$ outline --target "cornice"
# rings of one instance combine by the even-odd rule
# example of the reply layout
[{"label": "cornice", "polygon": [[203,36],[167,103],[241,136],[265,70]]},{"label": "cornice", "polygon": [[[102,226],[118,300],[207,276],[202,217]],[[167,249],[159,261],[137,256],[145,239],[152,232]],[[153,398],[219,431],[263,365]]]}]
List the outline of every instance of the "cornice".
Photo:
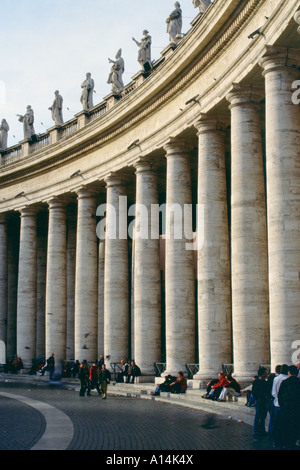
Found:
[{"label": "cornice", "polygon": [[[199,77],[204,70],[229,46],[252,16],[258,7],[267,0],[247,0],[239,7],[233,12],[231,23],[225,27],[226,21],[218,32],[219,37],[215,42],[211,39],[206,45],[197,59],[187,66],[177,75],[175,83],[171,87],[167,87],[168,81],[161,81],[160,90],[151,97],[149,92],[154,86],[157,75],[165,70],[170,70],[175,67],[179,56],[185,52],[191,39],[197,40],[198,31],[202,27],[200,22],[195,25],[187,36],[180,42],[178,47],[170,57],[147,79],[130,94],[108,112],[69,137],[52,145],[40,152],[26,158],[26,160],[21,159],[8,167],[0,168],[0,181],[3,185],[28,178],[28,174],[35,176],[60,166],[84,156],[100,148],[117,137],[121,136],[153,114],[159,109],[173,99]],[[205,20],[210,21],[210,15],[206,15]],[[211,9],[211,17],[215,11]],[[216,1],[215,7],[220,3]],[[126,112],[125,108],[130,108]],[[140,112],[136,112],[139,107]]]}]

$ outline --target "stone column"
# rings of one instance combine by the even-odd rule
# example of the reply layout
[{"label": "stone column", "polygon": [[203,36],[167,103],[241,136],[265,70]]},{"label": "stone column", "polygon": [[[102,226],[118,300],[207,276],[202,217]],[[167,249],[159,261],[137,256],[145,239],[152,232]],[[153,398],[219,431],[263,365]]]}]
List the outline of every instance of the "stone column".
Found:
[{"label": "stone column", "polygon": [[36,314],[37,306],[36,302],[37,286],[37,228],[36,217],[37,209],[34,207],[26,207],[20,210],[21,218],[19,258],[18,281],[17,306],[17,354],[22,360],[25,368],[30,368],[32,364],[32,360],[36,354]]},{"label": "stone column", "polygon": [[77,191],[78,197],[77,231],[76,250],[75,296],[75,359],[81,361],[85,359],[89,362],[97,361],[97,296],[98,292],[97,287],[98,278],[97,269],[97,246],[96,223],[96,209],[97,201],[95,196],[95,192],[87,188],[82,188]]},{"label": "stone column", "polygon": [[300,218],[300,114],[299,106],[292,103],[292,83],[299,78],[299,71],[295,68],[300,65],[300,57],[299,50],[276,49],[268,46],[266,54],[260,62],[264,71],[266,94],[266,151],[267,185],[268,239],[269,259],[270,320],[271,363],[273,368],[277,364],[285,363],[290,364],[292,360],[293,348],[293,342],[300,339],[299,315],[300,295],[300,278],[299,274],[300,258],[300,238],[299,234]]},{"label": "stone column", "polygon": [[20,218],[16,215],[8,224],[8,288],[7,333],[7,356],[10,356],[16,353],[16,334],[17,312],[17,301],[18,275],[19,253],[20,227]]},{"label": "stone column", "polygon": [[231,115],[231,249],[233,348],[234,370],[235,375],[240,381],[249,380],[255,375],[260,364],[269,364],[269,318],[268,295],[268,270],[267,247],[266,214],[265,190],[260,116],[260,107],[259,103],[263,97],[261,90],[234,85],[227,98],[230,103]]},{"label": "stone column", "polygon": [[193,379],[205,381],[217,376],[222,367],[222,363],[231,363],[231,310],[230,255],[227,198],[226,171],[225,166],[225,133],[222,129],[222,125],[216,118],[202,115],[195,125],[198,130],[198,216],[197,224],[198,256],[197,268],[198,274],[198,335],[200,371]]},{"label": "stone column", "polygon": [[7,346],[7,314],[8,292],[8,248],[7,233],[7,229],[6,214],[0,214],[0,341],[3,341]]},{"label": "stone column", "polygon": [[166,335],[166,374],[177,375],[179,370],[186,371],[186,363],[195,363],[195,280],[193,251],[187,248],[192,242],[187,237],[184,229],[185,225],[189,230],[188,237],[192,237],[192,215],[190,210],[192,202],[191,189],[191,173],[189,149],[185,142],[179,139],[170,139],[165,146],[167,161],[166,216],[165,267],[165,313]]},{"label": "stone column", "polygon": [[104,355],[104,277],[105,255],[105,240],[99,240],[98,249],[98,360],[101,355]]},{"label": "stone column", "polygon": [[55,197],[48,201],[49,211],[48,239],[47,258],[46,298],[46,360],[53,352],[55,355],[55,361],[56,367],[60,371],[61,361],[66,359],[66,327],[67,309],[66,288],[67,284],[66,269],[66,202],[63,198]]},{"label": "stone column", "polygon": [[48,219],[48,214],[41,212],[37,219],[37,321],[36,344],[36,357],[38,357],[45,354],[45,306],[46,284],[47,251],[47,241]]},{"label": "stone column", "polygon": [[[107,210],[106,217],[107,227],[105,243],[105,263],[104,286],[104,355],[107,363],[107,367],[110,367],[110,363],[119,362],[123,359],[127,359],[128,355],[129,315],[129,290],[128,267],[128,248],[127,225],[127,207],[126,188],[125,181],[119,176],[115,174],[111,174],[106,178],[107,188]],[[123,225],[120,231],[119,224]]]},{"label": "stone column", "polygon": [[67,330],[66,359],[69,361],[75,359],[74,333],[75,313],[75,277],[76,255],[76,237],[77,215],[70,212],[67,217]]},{"label": "stone column", "polygon": [[[161,301],[160,268],[158,219],[155,219],[155,212],[150,210],[155,204],[158,208],[158,199],[157,176],[150,162],[142,158],[135,163],[136,173],[136,200],[134,240],[134,350],[134,359],[145,375],[155,375],[153,363],[161,361]],[[152,228],[157,229],[154,235]]]}]

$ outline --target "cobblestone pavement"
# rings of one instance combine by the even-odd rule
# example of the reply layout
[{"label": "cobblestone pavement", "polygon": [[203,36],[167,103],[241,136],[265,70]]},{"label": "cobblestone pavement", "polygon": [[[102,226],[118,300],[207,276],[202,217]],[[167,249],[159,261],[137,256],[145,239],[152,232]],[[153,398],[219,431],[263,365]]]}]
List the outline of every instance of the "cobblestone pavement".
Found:
[{"label": "cobblestone pavement", "polygon": [[[201,411],[153,401],[108,395],[108,400],[103,400],[95,393],[90,397],[80,397],[77,391],[69,390],[64,387],[57,387],[46,384],[42,386],[19,384],[15,385],[0,383],[0,393],[13,394],[40,401],[57,408],[66,414],[72,421],[74,428],[73,438],[67,449],[71,450],[87,450],[128,451],[132,450],[141,451],[145,450],[158,451],[239,450],[255,450],[251,441],[252,435],[252,427],[244,423],[240,423]],[[38,411],[11,398],[0,396],[0,450],[15,450],[30,449],[41,437],[45,429],[45,418]],[[268,449],[268,443],[262,443],[260,449]]]}]

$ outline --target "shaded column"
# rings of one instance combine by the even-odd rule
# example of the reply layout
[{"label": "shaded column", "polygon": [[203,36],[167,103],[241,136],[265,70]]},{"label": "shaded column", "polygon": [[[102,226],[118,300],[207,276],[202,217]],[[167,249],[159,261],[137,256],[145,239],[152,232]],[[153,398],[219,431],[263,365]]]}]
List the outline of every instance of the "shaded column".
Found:
[{"label": "shaded column", "polygon": [[47,242],[48,220],[48,214],[42,212],[38,214],[37,223],[37,322],[36,329],[37,327],[36,338],[36,357],[38,357],[45,354],[45,307],[46,285],[47,248]]},{"label": "shaded column", "polygon": [[46,300],[46,360],[54,351],[55,355],[56,366],[59,370],[61,366],[61,361],[66,359],[66,329],[67,309],[66,288],[67,284],[66,269],[66,201],[62,198],[56,197],[48,201],[49,211],[48,239],[47,256]]},{"label": "shaded column", "polygon": [[8,292],[8,253],[7,230],[7,223],[5,214],[0,214],[0,341],[3,341],[7,346],[7,314]]},{"label": "shaded column", "polygon": [[198,209],[197,232],[198,250],[197,259],[198,301],[198,340],[200,371],[193,379],[206,380],[217,376],[222,367],[222,363],[231,363],[231,312],[230,255],[227,198],[225,159],[225,134],[216,118],[202,115],[195,125],[198,130]]},{"label": "shaded column", "polygon": [[98,249],[98,360],[101,355],[104,355],[104,277],[105,255],[105,240],[99,240]]},{"label": "shaded column", "polygon": [[261,109],[259,103],[263,97],[263,91],[248,87],[243,88],[239,85],[234,85],[227,98],[230,103],[231,115],[231,249],[233,348],[234,372],[239,380],[250,380],[257,372],[259,364],[269,364],[269,316],[268,293],[268,275],[266,209],[261,129],[260,113]]},{"label": "shaded column", "polygon": [[11,218],[8,223],[8,288],[7,333],[7,356],[10,356],[16,353],[16,340],[17,318],[17,300],[18,278],[19,249],[20,231],[20,218],[16,213],[16,216]]},{"label": "shaded column", "polygon": [[18,280],[17,305],[17,354],[22,360],[25,368],[31,367],[32,361],[36,354],[36,315],[37,307],[36,303],[37,285],[37,224],[36,219],[37,209],[34,207],[26,207],[20,210],[21,218],[19,255]]},{"label": "shaded column", "polygon": [[134,164],[136,171],[136,194],[135,217],[134,244],[134,359],[145,375],[155,375],[154,362],[160,362],[161,356],[161,296],[160,273],[159,239],[158,220],[156,212],[151,210],[155,204],[158,208],[158,198],[157,177],[156,173],[152,168],[152,163],[142,158]]},{"label": "shaded column", "polygon": [[89,362],[94,362],[97,358],[97,297],[98,293],[97,284],[98,280],[97,267],[97,246],[96,223],[96,207],[97,203],[94,191],[87,188],[82,188],[77,191],[78,197],[77,231],[76,248],[75,300],[75,359],[81,361],[85,359]]},{"label": "shaded column", "polygon": [[179,370],[186,371],[186,363],[195,363],[195,280],[193,251],[189,248],[192,236],[192,216],[191,173],[189,148],[184,141],[177,139],[171,139],[165,146],[167,161],[166,206],[166,230],[165,253],[165,314],[166,336],[166,374],[177,375]]},{"label": "shaded column", "polygon": [[67,217],[67,330],[66,359],[69,361],[75,358],[74,329],[75,319],[75,277],[76,255],[76,232],[77,216],[74,210],[74,212],[68,214]]},{"label": "shaded column", "polygon": [[260,62],[265,80],[266,106],[266,156],[267,190],[268,236],[269,266],[270,313],[270,329],[271,361],[272,367],[279,363],[291,364],[293,351],[293,342],[300,337],[299,309],[300,301],[300,278],[299,274],[300,258],[300,238],[299,234],[300,218],[300,114],[299,106],[292,103],[292,83],[299,78],[299,71],[295,68],[300,65],[300,57],[299,50],[290,50],[278,48],[268,47],[265,55]]},{"label": "shaded column", "polygon": [[126,185],[122,177],[115,174],[111,174],[106,178],[107,188],[107,199],[105,253],[104,296],[104,353],[108,368],[110,363],[117,362],[128,357],[129,333],[129,290],[128,267],[128,243],[127,220],[127,208]]}]

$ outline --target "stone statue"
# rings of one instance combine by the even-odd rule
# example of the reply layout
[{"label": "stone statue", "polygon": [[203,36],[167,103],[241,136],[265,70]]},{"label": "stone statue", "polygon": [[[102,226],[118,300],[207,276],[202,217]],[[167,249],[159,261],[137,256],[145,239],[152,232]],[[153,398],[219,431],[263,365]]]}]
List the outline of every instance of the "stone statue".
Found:
[{"label": "stone statue", "polygon": [[60,126],[64,123],[63,118],[62,107],[63,109],[63,99],[58,90],[56,90],[55,93],[55,98],[53,103],[51,107],[49,107],[49,111],[50,109],[52,113],[52,118],[56,125],[56,126]]},{"label": "stone statue", "polygon": [[19,121],[23,123],[24,136],[24,140],[26,140],[30,139],[35,135],[34,124],[34,114],[33,110],[30,105],[28,105],[24,116],[20,115],[16,115],[19,117]]},{"label": "stone statue", "polygon": [[152,39],[147,30],[143,30],[143,37],[139,43],[135,38],[132,38],[139,48],[138,57],[138,62],[139,62],[141,66],[143,71],[147,72],[151,70],[152,68],[151,53],[151,49]]},{"label": "stone statue", "polygon": [[87,110],[93,107],[93,99],[94,85],[94,81],[91,77],[91,73],[87,73],[85,81],[83,82],[81,86],[82,88],[81,101],[83,108],[83,110]]},{"label": "stone statue", "polygon": [[121,50],[120,48],[115,57],[115,61],[108,59],[109,62],[113,64],[108,79],[107,83],[112,85],[112,91],[115,92],[119,92],[124,86],[122,76],[124,72],[125,68],[125,66],[123,58],[121,57],[122,53],[122,48]]},{"label": "stone statue", "polygon": [[180,3],[176,1],[174,5],[175,9],[171,14],[170,14],[166,21],[167,25],[167,32],[169,35],[169,41],[175,43],[179,40],[175,37],[179,34],[181,34],[182,28],[182,11],[180,7]]},{"label": "stone statue", "polygon": [[0,151],[3,150],[7,149],[7,144],[8,136],[9,126],[6,120],[4,119],[2,119],[2,121],[0,125]]},{"label": "stone statue", "polygon": [[195,8],[199,7],[199,10],[202,15],[211,4],[212,3],[211,0],[193,0],[193,4]]}]

